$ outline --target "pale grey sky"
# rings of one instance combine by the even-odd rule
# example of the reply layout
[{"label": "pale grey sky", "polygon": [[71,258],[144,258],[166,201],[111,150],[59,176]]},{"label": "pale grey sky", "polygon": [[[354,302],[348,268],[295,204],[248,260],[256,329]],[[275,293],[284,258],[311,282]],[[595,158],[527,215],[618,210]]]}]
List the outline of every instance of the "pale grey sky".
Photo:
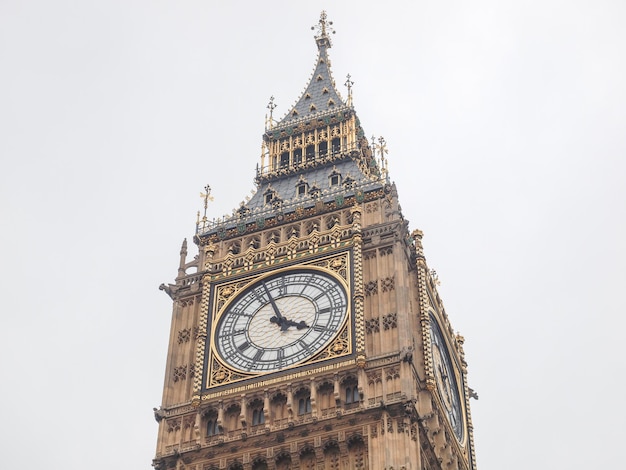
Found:
[{"label": "pale grey sky", "polygon": [[626,4],[622,1],[307,1],[36,1],[0,0],[0,243],[2,311],[0,318],[0,400],[4,406],[0,446],[4,468],[125,469],[150,468],[158,431],[151,409],[160,404],[172,302],[157,286],[175,278],[182,238],[191,239],[203,185],[213,186],[212,217],[228,213],[253,189],[254,168],[259,159],[266,103],[274,94],[280,117],[296,101],[311,75],[317,53],[311,28],[325,8],[336,30],[330,52],[334,77],[341,92],[347,72],[353,77],[355,106],[367,135],[384,136],[389,147],[390,178],[397,183],[404,215],[412,228],[423,229],[427,261],[441,276],[440,292],[453,325],[464,336],[470,386],[481,396],[472,406],[478,467],[483,470],[616,468],[621,458],[626,412],[622,402],[625,363],[623,349],[626,272]]}]

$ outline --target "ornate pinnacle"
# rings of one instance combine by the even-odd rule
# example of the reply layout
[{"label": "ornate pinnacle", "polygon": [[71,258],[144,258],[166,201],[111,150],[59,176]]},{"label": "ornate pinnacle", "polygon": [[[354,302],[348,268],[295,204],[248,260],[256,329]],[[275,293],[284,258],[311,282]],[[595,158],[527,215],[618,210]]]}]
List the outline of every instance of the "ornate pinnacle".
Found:
[{"label": "ornate pinnacle", "polygon": [[[385,156],[388,152],[385,139],[382,137],[378,137],[378,144],[373,144],[378,152],[380,158],[381,164],[381,170],[382,174],[387,180],[388,176],[388,162]],[[374,138],[371,139],[374,143]]]},{"label": "ornate pinnacle", "polygon": [[269,118],[266,117],[266,129],[272,129],[273,127],[274,122],[273,117],[273,111],[277,106],[274,102],[274,98],[275,97],[271,96],[268,105],[265,107],[270,110],[269,111]]},{"label": "ornate pinnacle", "polygon": [[317,28],[319,34],[315,36],[315,38],[319,48],[323,46],[331,47],[331,42],[328,33],[335,34],[335,31],[331,27],[333,23],[332,21],[328,21],[326,12],[323,10],[320,15],[320,18],[317,25],[312,26],[311,29],[314,30]]},{"label": "ornate pinnacle", "polygon": [[352,105],[352,87],[354,83],[355,82],[351,81],[351,78],[350,74],[347,74],[346,81],[344,84],[347,87],[348,91],[347,105],[350,106]]},{"label": "ornate pinnacle", "polygon": [[205,193],[200,192],[200,197],[204,199],[204,210],[202,219],[199,218],[199,210],[198,212],[198,216],[196,224],[196,234],[199,230],[200,226],[200,222],[202,222],[202,229],[205,230],[207,221],[207,215],[206,217],[207,212],[208,202],[214,199],[211,195],[211,187],[207,184],[204,189]]}]

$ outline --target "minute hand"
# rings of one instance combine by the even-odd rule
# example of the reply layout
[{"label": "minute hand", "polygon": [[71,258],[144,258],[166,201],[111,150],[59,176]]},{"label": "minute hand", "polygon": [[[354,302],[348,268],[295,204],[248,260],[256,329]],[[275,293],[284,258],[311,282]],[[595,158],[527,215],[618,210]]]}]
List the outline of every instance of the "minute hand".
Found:
[{"label": "minute hand", "polygon": [[269,290],[265,284],[266,283],[262,283],[265,290],[275,314],[281,324],[284,322],[284,318],[281,314]]}]

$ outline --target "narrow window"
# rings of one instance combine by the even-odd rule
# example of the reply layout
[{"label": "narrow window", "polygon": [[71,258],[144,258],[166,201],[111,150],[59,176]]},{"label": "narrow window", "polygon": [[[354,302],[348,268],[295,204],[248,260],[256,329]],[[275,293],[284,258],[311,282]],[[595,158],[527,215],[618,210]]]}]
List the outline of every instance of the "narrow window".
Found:
[{"label": "narrow window", "polygon": [[253,415],[252,424],[254,426],[262,424],[265,422],[264,414],[264,410],[262,408],[260,409],[256,409],[253,411]]},{"label": "narrow window", "polygon": [[219,434],[219,427],[217,421],[218,420],[209,420],[207,424],[207,436],[211,436]]},{"label": "narrow window", "polygon": [[298,414],[301,415],[312,412],[311,411],[311,404],[310,397],[306,397],[300,398],[299,401]]},{"label": "narrow window", "polygon": [[300,148],[294,150],[294,163],[297,164],[301,163],[302,159],[302,149]]},{"label": "narrow window", "polygon": [[321,157],[325,157],[327,155],[328,149],[328,142],[324,141],[319,143],[319,154]]},{"label": "narrow window", "polygon": [[359,402],[358,386],[348,386],[345,390],[345,394],[346,398],[345,402],[346,404],[350,404]]},{"label": "narrow window", "polygon": [[307,161],[311,161],[314,159],[315,155],[315,146],[313,145],[308,145],[306,148],[306,159]]}]

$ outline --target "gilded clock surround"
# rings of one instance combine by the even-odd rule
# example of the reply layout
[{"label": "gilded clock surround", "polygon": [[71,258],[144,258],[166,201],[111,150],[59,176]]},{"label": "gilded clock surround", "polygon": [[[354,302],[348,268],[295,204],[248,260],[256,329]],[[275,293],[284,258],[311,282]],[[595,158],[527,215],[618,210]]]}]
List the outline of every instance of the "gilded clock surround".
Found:
[{"label": "gilded clock surround", "polygon": [[[300,368],[331,360],[338,360],[354,355],[354,326],[352,311],[348,302],[346,318],[329,344],[312,357],[282,371],[265,373],[261,372],[242,372],[228,365],[219,355],[214,344],[208,348],[205,370],[202,372],[205,378],[203,390],[208,391],[213,388],[227,385],[253,378],[275,373],[281,373],[296,367]],[[340,282],[349,296],[351,291],[352,277],[352,258],[350,249],[332,255],[294,264],[288,264],[278,269],[269,271],[272,275],[284,273],[290,273],[299,268],[319,271],[328,275]],[[210,310],[215,313],[211,317],[207,339],[215,336],[215,329],[223,313],[228,307],[230,301],[252,284],[267,276],[267,272],[260,272],[242,279],[222,282],[213,286],[205,284],[203,294],[212,299]]]}]

